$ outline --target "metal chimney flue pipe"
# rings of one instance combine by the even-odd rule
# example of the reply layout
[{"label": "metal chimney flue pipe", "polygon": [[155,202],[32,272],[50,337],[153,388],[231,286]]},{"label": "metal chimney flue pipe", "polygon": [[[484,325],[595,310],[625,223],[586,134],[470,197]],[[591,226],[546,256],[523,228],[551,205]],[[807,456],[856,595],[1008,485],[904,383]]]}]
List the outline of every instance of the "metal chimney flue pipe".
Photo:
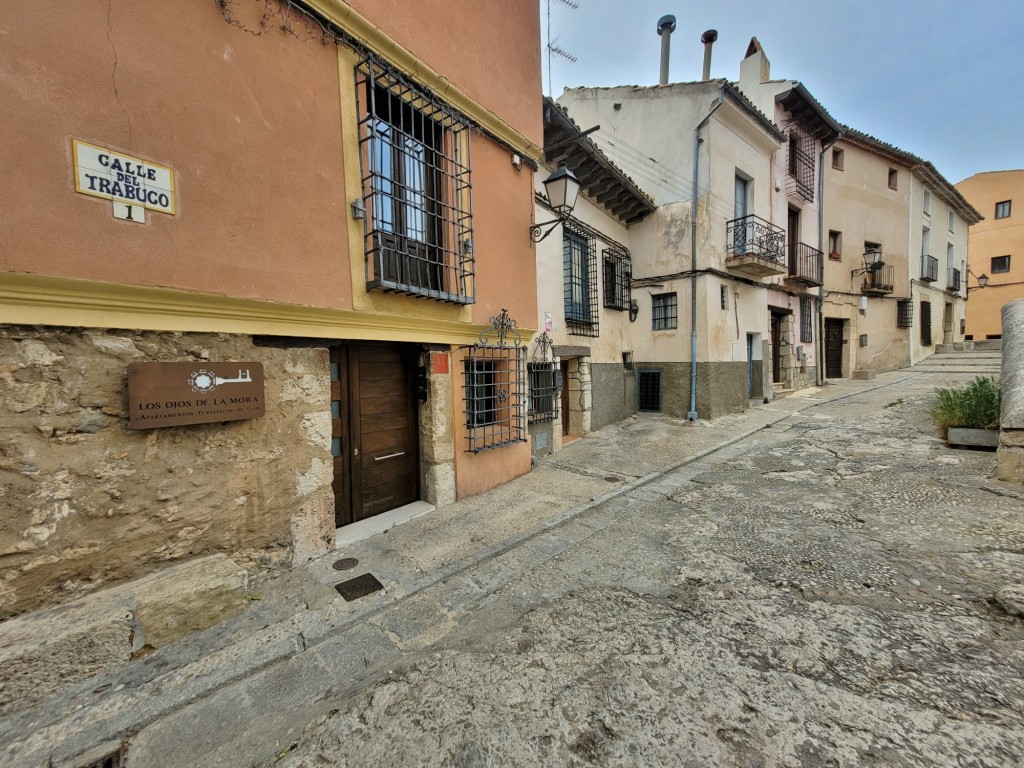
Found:
[{"label": "metal chimney flue pipe", "polygon": [[701,41],[705,47],[704,54],[702,80],[706,81],[710,79],[711,65],[712,47],[718,36],[717,30],[709,29],[702,34]]},{"label": "metal chimney flue pipe", "polygon": [[660,73],[659,84],[664,85],[668,83],[670,44],[671,33],[675,31],[676,27],[676,19],[674,15],[665,15],[658,21],[657,30],[658,34],[661,38],[661,50]]}]

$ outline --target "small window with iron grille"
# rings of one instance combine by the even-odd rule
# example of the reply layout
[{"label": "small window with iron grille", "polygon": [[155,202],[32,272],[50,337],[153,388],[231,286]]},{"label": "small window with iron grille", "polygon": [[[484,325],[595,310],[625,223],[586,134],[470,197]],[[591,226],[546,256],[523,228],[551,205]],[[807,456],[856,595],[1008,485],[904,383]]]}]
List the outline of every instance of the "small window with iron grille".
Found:
[{"label": "small window with iron grille", "polygon": [[468,452],[476,453],[525,441],[524,414],[525,398],[523,377],[524,373],[525,349],[517,346],[477,345],[469,348],[465,362],[464,379]]},{"label": "small window with iron grille", "polygon": [[812,310],[811,301],[809,297],[801,296],[800,301],[801,331],[801,343],[811,343],[813,339]]},{"label": "small window with iron grille", "polygon": [[631,302],[631,263],[628,255],[611,250],[603,250],[603,280],[604,296],[603,303],[604,307],[617,310],[628,310]]},{"label": "small window with iron grille", "polygon": [[652,295],[652,330],[664,330],[677,328],[677,293],[660,294]]},{"label": "small window with iron grille", "polygon": [[920,302],[921,318],[921,342],[922,346],[932,346],[931,302],[927,301]]},{"label": "small window with iron grille", "polygon": [[897,301],[897,327],[902,328],[911,328],[913,325],[913,303],[911,299],[902,299]]},{"label": "small window with iron grille", "polygon": [[788,173],[787,192],[801,197],[808,201],[813,202],[814,198],[814,181],[815,163],[814,152],[815,142],[813,136],[798,124],[791,124],[789,128],[788,151]]},{"label": "small window with iron grille", "polygon": [[470,125],[466,119],[381,62],[368,58],[355,69],[364,215],[364,234],[367,265],[367,288],[411,294],[459,304],[473,303],[475,298],[470,166]]},{"label": "small window with iron grille", "polygon": [[594,237],[574,226],[569,221],[563,225],[564,303],[564,312],[567,331],[571,335],[597,337],[599,332],[597,298],[598,300],[598,280],[596,260],[596,242]]},{"label": "small window with iron grille", "polygon": [[992,257],[991,262],[991,271],[993,274],[1010,272],[1010,255],[1004,256]]},{"label": "small window with iron grille", "polygon": [[534,423],[553,421],[558,415],[559,390],[558,381],[558,365],[553,362],[534,362],[527,365],[530,382],[530,397],[529,422]]}]

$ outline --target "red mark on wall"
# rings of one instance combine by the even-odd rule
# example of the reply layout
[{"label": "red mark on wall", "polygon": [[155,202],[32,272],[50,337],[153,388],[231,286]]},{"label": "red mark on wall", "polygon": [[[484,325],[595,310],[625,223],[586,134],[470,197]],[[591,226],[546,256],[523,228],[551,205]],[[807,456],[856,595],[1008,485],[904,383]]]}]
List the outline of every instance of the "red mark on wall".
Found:
[{"label": "red mark on wall", "polygon": [[449,355],[446,353],[431,353],[432,371],[433,374],[449,374]]}]

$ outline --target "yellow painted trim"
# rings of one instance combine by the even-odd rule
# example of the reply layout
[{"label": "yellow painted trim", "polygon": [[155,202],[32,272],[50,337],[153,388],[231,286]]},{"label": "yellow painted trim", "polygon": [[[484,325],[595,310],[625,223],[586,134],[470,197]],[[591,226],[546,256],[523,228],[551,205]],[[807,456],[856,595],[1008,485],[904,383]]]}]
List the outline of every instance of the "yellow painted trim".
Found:
[{"label": "yellow painted trim", "polygon": [[[519,154],[536,162],[541,162],[543,150],[506,122],[480,105],[445,77],[434,70],[341,0],[304,0],[305,4],[347,32],[401,71],[409,75],[441,97],[484,129],[508,144]],[[438,41],[439,46],[451,41]]]},{"label": "yellow painted trim", "polygon": [[[1,273],[0,278],[0,323],[186,332],[213,332],[310,338],[396,341],[460,345],[477,343],[484,326],[428,317],[364,312],[304,306],[146,286],[138,286],[20,273]],[[521,328],[524,340],[530,338],[534,332]]]}]

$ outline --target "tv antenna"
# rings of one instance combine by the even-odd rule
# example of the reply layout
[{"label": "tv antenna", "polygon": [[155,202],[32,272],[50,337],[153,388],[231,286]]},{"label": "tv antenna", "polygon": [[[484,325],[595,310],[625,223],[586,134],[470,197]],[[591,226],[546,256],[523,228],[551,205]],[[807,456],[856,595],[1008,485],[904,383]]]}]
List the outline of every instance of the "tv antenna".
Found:
[{"label": "tv antenna", "polygon": [[[577,57],[564,48],[558,45],[557,37],[553,42],[551,36],[551,12],[552,0],[547,0],[547,42],[546,46],[548,63],[549,96],[554,99],[552,80],[552,58],[556,56],[571,63],[577,63]],[[577,10],[580,4],[574,0],[555,0],[555,2],[560,3],[573,10]]]}]

